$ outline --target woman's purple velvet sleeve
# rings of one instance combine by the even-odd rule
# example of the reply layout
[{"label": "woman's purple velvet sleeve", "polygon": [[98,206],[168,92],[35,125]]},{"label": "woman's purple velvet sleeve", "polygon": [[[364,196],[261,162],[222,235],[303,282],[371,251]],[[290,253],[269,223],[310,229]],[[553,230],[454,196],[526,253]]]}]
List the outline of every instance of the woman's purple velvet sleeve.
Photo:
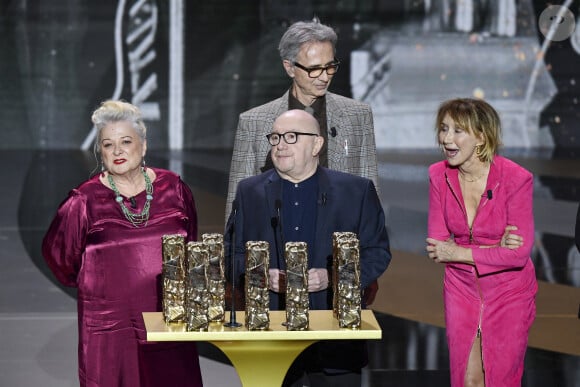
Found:
[{"label": "woman's purple velvet sleeve", "polygon": [[64,286],[77,287],[77,276],[82,265],[83,255],[85,245],[87,226],[86,196],[76,190],[72,190],[67,198],[60,206],[48,230],[43,239],[42,248],[42,253],[45,260],[55,276]]}]

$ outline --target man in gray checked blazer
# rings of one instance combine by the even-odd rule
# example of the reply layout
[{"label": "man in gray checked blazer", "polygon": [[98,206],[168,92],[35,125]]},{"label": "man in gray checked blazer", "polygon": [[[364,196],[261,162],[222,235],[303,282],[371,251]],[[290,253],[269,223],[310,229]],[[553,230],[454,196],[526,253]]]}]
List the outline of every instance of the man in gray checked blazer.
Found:
[{"label": "man in gray checked blazer", "polygon": [[273,167],[269,155],[270,147],[265,136],[270,133],[275,119],[285,111],[298,108],[312,113],[319,123],[326,145],[320,158],[320,165],[330,168],[372,179],[378,190],[378,177],[375,140],[372,111],[370,105],[326,91],[340,64],[335,57],[335,48],[337,36],[333,29],[316,21],[310,22],[297,22],[290,26],[281,39],[279,46],[279,50],[283,65],[288,75],[293,81],[289,90],[281,97],[240,114],[231,162],[226,209],[226,220],[230,213],[238,182],[245,178],[256,175]]},{"label": "man in gray checked blazer", "polygon": [[[372,112],[368,104],[328,92],[328,88],[334,75],[338,71],[339,61],[335,58],[337,35],[333,29],[315,20],[310,22],[298,22],[291,25],[281,38],[278,49],[286,72],[292,80],[291,88],[281,97],[240,114],[231,162],[225,218],[228,219],[239,181],[245,178],[259,174],[273,167],[269,153],[271,148],[265,136],[271,132],[275,119],[283,112],[294,109],[304,109],[315,117],[319,124],[325,145],[319,156],[319,165],[371,179],[378,191],[378,176],[375,139]],[[377,289],[376,282],[365,291],[366,304],[371,304]],[[300,127],[293,130],[300,131]]]}]

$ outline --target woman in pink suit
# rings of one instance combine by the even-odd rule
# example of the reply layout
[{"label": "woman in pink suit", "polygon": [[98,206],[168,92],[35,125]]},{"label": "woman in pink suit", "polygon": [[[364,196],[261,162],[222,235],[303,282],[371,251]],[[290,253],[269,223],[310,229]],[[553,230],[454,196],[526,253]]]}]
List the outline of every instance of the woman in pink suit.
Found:
[{"label": "woman in pink suit", "polygon": [[496,111],[484,101],[473,99],[456,99],[442,103],[437,114],[437,129],[438,141],[446,160],[430,165],[430,194],[427,248],[429,257],[439,263],[445,263],[444,296],[446,329],[450,356],[451,386],[520,386],[529,330],[535,318],[535,297],[537,289],[534,266],[530,258],[534,237],[534,227],[532,205],[533,175],[517,164],[497,154],[501,136],[500,120]]},{"label": "woman in pink suit", "polygon": [[67,198],[61,205],[44,238],[42,249],[45,260],[58,280],[64,285],[78,288],[79,378],[81,387],[123,387],[166,386],[193,387],[203,385],[195,343],[147,343],[142,312],[161,310],[162,236],[166,234],[183,234],[187,241],[197,239],[197,215],[191,190],[177,175],[164,169],[145,167],[144,159],[147,147],[146,130],[139,110],[128,102],[106,101],[93,113],[92,120],[98,132],[94,150],[102,158],[102,171],[72,190]]}]

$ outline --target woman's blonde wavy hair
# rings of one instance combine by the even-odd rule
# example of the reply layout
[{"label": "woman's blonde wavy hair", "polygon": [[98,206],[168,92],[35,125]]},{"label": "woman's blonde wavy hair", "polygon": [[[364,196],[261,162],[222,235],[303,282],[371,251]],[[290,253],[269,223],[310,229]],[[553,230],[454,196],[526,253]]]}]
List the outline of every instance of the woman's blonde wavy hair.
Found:
[{"label": "woman's blonde wavy hair", "polygon": [[439,134],[444,119],[447,115],[454,121],[455,125],[470,133],[475,135],[483,139],[484,143],[476,148],[476,154],[481,162],[491,162],[498,149],[501,145],[501,122],[497,111],[489,104],[481,99],[465,98],[458,98],[445,101],[439,107],[436,120],[436,127],[437,141],[439,142]]}]

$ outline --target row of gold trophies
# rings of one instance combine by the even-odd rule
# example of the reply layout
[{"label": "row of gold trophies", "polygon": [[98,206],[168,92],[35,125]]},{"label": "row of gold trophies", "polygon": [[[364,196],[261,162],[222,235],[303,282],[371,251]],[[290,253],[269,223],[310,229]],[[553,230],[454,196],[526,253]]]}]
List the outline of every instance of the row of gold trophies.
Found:
[{"label": "row of gold trophies", "polygon": [[[163,269],[163,317],[166,323],[185,323],[187,331],[206,331],[211,323],[222,323],[225,319],[225,272],[223,235],[214,233],[202,234],[201,241],[186,242],[183,235],[164,235],[162,239]],[[361,325],[361,298],[359,241],[353,232],[334,232],[333,237],[333,266],[330,278],[333,294],[333,314],[340,328],[358,329]],[[248,330],[269,330],[269,243],[265,241],[248,241],[246,245],[245,264],[245,325]],[[308,254],[306,242],[286,242],[284,251],[286,266],[286,328],[293,331],[309,329],[308,264]]]}]

